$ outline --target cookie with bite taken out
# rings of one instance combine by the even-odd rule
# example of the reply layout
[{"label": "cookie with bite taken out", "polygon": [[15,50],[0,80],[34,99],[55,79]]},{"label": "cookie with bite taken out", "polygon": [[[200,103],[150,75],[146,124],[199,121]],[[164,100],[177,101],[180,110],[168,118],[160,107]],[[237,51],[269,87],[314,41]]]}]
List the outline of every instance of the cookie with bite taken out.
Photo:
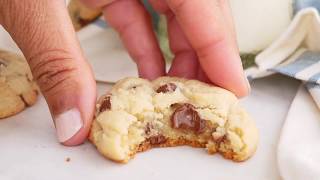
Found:
[{"label": "cookie with bite taken out", "polygon": [[96,116],[91,129],[90,140],[104,156],[114,161],[125,163],[129,161],[137,153],[156,147],[169,147],[183,145],[188,145],[194,147],[204,148],[211,154],[218,152],[226,158],[235,161],[244,161],[253,155],[256,149],[258,142],[258,131],[254,122],[247,113],[240,105],[235,95],[227,90],[197,81],[171,77],[162,77],[150,82],[150,81],[139,78],[126,78],[117,82],[110,91],[98,100]]}]

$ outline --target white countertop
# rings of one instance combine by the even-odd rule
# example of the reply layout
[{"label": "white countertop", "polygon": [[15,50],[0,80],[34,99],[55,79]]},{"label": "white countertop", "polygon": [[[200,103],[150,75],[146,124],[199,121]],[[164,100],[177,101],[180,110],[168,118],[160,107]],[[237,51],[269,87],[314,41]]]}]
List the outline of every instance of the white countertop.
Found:
[{"label": "white countertop", "polygon": [[[224,159],[219,155],[210,156],[202,149],[198,149],[187,147],[182,147],[155,149],[137,155],[135,159],[131,161],[126,165],[120,165],[107,160],[100,155],[91,144],[87,142],[80,146],[76,147],[65,147],[59,144],[55,137],[55,133],[49,112],[43,97],[40,97],[37,103],[23,112],[11,118],[0,120],[0,180],[14,179],[18,180],[23,179],[27,180],[60,179],[93,179],[97,180],[116,179],[183,179],[185,180],[198,178],[202,180],[211,179],[221,179],[225,180],[242,179],[276,180],[280,178],[277,170],[276,155],[277,144],[281,128],[289,107],[299,85],[300,82],[278,75],[253,81],[252,84],[252,92],[250,96],[242,100],[242,103],[252,115],[256,121],[260,134],[260,142],[256,154],[248,161],[241,163],[235,163]],[[98,84],[99,95],[107,90],[108,85],[104,84]],[[65,160],[70,157],[69,163]]]}]

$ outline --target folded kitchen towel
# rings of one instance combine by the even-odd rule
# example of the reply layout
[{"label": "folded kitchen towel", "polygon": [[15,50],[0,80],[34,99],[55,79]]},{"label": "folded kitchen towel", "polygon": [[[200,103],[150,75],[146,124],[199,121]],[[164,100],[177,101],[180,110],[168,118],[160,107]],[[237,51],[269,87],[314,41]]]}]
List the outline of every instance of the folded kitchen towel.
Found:
[{"label": "folded kitchen towel", "polygon": [[319,156],[320,146],[319,140],[320,138],[320,112],[317,107],[312,98],[305,87],[301,86],[291,106],[286,119],[282,128],[281,137],[278,146],[277,157],[279,172],[284,180],[320,180],[320,154]]},{"label": "folded kitchen towel", "polygon": [[294,18],[290,25],[284,33],[264,51],[257,55],[255,62],[256,62],[256,66],[245,70],[249,79],[257,78],[276,73],[280,73],[300,80],[304,82],[309,91],[320,109],[320,35],[320,19],[318,10],[311,7],[299,11]]}]

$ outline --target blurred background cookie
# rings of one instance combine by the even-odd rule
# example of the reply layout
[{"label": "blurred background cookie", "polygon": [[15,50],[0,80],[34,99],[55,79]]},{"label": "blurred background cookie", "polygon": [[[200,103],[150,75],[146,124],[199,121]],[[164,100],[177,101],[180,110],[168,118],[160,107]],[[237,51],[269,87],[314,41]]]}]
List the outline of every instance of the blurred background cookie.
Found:
[{"label": "blurred background cookie", "polygon": [[36,102],[37,98],[38,90],[37,86],[33,79],[29,66],[24,58],[16,54],[1,50],[0,51],[0,119],[16,114],[21,111],[27,107],[32,105]]},{"label": "blurred background cookie", "polygon": [[80,30],[80,29],[88,24],[93,21],[101,15],[101,10],[97,9],[91,9],[87,7],[82,3],[78,0],[71,0],[69,4],[68,5],[68,11],[72,21],[74,27],[76,31]]}]

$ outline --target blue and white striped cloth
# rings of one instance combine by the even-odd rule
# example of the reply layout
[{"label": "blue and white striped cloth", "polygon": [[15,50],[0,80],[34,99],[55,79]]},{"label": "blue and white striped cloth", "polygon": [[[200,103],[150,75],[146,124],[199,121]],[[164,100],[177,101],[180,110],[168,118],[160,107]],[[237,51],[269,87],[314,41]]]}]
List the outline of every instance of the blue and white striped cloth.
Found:
[{"label": "blue and white striped cloth", "polygon": [[299,79],[305,82],[306,82],[306,86],[307,88],[310,92],[318,106],[319,108],[320,106],[320,52],[314,52],[306,50],[302,54],[297,57],[295,61],[286,65],[273,68],[272,70],[273,70],[282,74]]},{"label": "blue and white striped cloth", "polygon": [[320,108],[320,52],[305,51],[293,62],[286,65],[273,68],[272,70],[291,77],[302,80],[311,94],[319,108]]}]

